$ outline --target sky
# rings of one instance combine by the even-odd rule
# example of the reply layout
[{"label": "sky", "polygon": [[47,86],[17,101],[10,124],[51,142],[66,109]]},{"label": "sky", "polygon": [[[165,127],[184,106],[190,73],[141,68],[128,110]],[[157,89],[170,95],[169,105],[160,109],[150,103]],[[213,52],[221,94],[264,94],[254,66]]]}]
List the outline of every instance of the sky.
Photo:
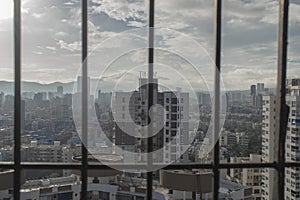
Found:
[{"label": "sky", "polygon": [[[167,86],[176,86],[183,87],[188,83],[193,87],[204,87],[213,81],[214,33],[214,8],[213,1],[201,0],[167,0],[155,2],[155,62],[154,66],[158,77]],[[279,6],[277,0],[224,0],[223,4],[222,21],[222,74],[223,85],[227,90],[240,89],[248,89],[250,85],[259,82],[264,82],[267,87],[276,87],[277,53],[278,12]],[[81,62],[81,5],[79,0],[22,0],[22,80],[48,83],[57,81],[66,82],[75,80],[80,70]],[[88,59],[89,67],[89,75],[93,78],[98,78],[100,82],[120,87],[136,81],[140,71],[147,71],[147,51],[148,1],[140,0],[89,0],[89,55]],[[11,0],[0,0],[0,72],[0,80],[13,80],[13,16]],[[290,8],[289,23],[288,76],[300,77],[300,0],[291,0]]]}]

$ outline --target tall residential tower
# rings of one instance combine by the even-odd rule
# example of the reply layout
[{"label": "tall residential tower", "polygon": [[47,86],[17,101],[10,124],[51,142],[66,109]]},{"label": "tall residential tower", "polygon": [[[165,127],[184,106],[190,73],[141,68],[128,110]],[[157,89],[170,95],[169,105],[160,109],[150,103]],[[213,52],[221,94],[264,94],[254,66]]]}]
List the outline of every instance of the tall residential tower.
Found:
[{"label": "tall residential tower", "polygon": [[[287,91],[286,98],[286,102],[290,109],[288,119],[286,136],[285,155],[286,162],[296,162],[300,161],[300,147],[299,149],[300,140],[300,79],[287,79],[286,90]],[[263,150],[262,158],[263,162],[273,162],[275,159],[274,148],[275,142],[274,144],[275,126],[275,103],[276,96],[263,96],[263,117],[262,126],[263,132],[262,134],[263,142],[262,146]],[[300,200],[300,168],[297,167],[285,168],[285,200]],[[272,195],[273,185],[272,181],[276,171],[269,169],[264,169],[263,178],[263,199],[267,200],[272,199]]]}]

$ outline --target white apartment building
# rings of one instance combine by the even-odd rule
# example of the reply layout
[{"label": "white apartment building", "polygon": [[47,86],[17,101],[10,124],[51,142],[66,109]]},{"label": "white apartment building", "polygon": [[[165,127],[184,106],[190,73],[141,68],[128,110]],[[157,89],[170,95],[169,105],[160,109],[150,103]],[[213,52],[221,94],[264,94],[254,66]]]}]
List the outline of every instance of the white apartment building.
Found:
[{"label": "white apartment building", "polygon": [[188,130],[189,126],[188,122],[189,116],[189,94],[180,92],[179,90],[175,92],[163,92],[164,108],[166,112],[164,118],[165,116],[164,137],[164,154],[163,161],[168,163],[174,161],[181,162],[188,161],[188,155],[184,153],[187,147],[189,140],[189,134]]},{"label": "white apartment building", "polygon": [[[252,196],[254,200],[261,200],[262,198],[262,187],[261,183],[262,179],[262,169],[260,168],[233,168],[231,169],[230,170],[230,177],[232,181],[239,183],[252,188]],[[261,163],[262,156],[258,154],[250,154],[249,157],[231,157],[230,160],[231,163]]]},{"label": "white apartment building", "polygon": [[[270,96],[263,96],[263,100],[262,121],[262,162],[274,162],[274,146],[275,124],[275,117],[276,97],[272,95],[268,95]],[[272,182],[274,175],[275,171],[272,169],[268,168],[264,168],[263,170],[262,185],[262,199],[265,200],[271,200],[272,198],[273,182]]]},{"label": "white apartment building", "polygon": [[[262,169],[260,168],[243,168],[242,171],[242,181],[243,185],[246,185],[252,188],[252,192],[253,198],[255,200],[261,200],[262,196],[262,188],[261,184],[262,178]],[[251,155],[247,158],[249,159],[244,159],[243,158],[242,163],[260,163],[261,161],[261,155],[255,154],[249,154]]]},{"label": "white apartment building", "polygon": [[[295,162],[300,161],[300,150],[299,146],[300,142],[300,130],[299,132],[300,124],[300,79],[287,79],[287,89],[286,102],[290,109],[288,120],[286,137],[285,156],[287,162]],[[276,100],[275,96],[263,96],[263,125],[262,123],[263,130],[263,156],[262,158],[263,162],[274,162],[274,144],[275,122],[275,106]],[[285,200],[300,200],[300,168],[296,167],[291,168],[285,168]],[[272,199],[272,191],[273,189],[272,182],[275,171],[268,169],[263,169],[263,199],[267,200]]]},{"label": "white apartment building", "polygon": [[[287,128],[286,143],[285,150],[286,162],[299,162],[300,160],[300,119],[300,79],[291,79],[287,81],[287,89],[286,102],[290,109]],[[285,200],[300,200],[300,167],[295,167],[291,168],[285,168]]]}]

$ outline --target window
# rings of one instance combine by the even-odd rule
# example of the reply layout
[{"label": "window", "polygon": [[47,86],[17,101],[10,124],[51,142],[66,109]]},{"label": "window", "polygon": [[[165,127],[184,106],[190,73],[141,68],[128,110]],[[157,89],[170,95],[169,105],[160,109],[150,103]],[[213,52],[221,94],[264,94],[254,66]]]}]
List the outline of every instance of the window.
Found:
[{"label": "window", "polygon": [[[6,164],[1,162],[0,168],[15,169],[14,178],[14,199],[19,200],[20,198],[20,177],[22,169],[37,169],[41,168],[46,169],[61,168],[61,165],[55,166],[48,163],[35,163],[27,164],[21,163],[20,154],[21,145],[20,141],[21,137],[21,86],[21,41],[21,20],[20,16],[21,12],[20,0],[15,0],[15,21],[14,19],[15,27],[15,49],[14,47],[15,55],[15,90],[14,94],[15,104],[15,114],[14,123],[15,127],[14,134],[15,138],[14,143],[15,151],[14,160],[14,164]],[[248,166],[241,163],[237,165],[225,164],[219,164],[219,146],[217,142],[214,151],[214,160],[213,164],[203,165],[200,164],[196,167],[203,168],[212,169],[215,175],[214,178],[214,189],[213,198],[218,200],[218,193],[220,185],[219,174],[219,170],[222,169],[234,167],[243,168]],[[82,147],[82,165],[80,166],[73,163],[63,165],[63,168],[76,169],[80,169],[82,173],[82,198],[86,200],[88,196],[87,187],[87,171],[91,168],[97,169],[97,167],[104,169],[105,165],[100,167],[96,165],[89,166],[87,159],[87,150]],[[279,49],[281,53],[278,58],[279,62],[286,63],[286,45],[287,41],[284,33],[286,33],[285,26],[287,24],[286,17],[288,5],[288,1],[284,0],[279,0],[286,5],[281,7],[279,41]],[[254,168],[269,167],[277,169],[279,176],[278,184],[282,189],[278,189],[279,196],[282,200],[282,194],[284,190],[284,185],[282,182],[285,167],[292,167],[300,166],[300,163],[284,163],[284,155],[279,154],[280,159],[278,163],[255,163],[250,166]],[[217,68],[220,69],[221,63],[221,18],[221,0],[216,0],[216,47],[215,51],[216,55],[215,59]],[[88,23],[87,16],[87,0],[82,0],[82,35],[83,35],[81,44],[83,61],[87,56],[87,27]],[[148,200],[152,199],[152,187],[153,179],[152,175],[149,175],[147,183],[148,183]],[[278,73],[284,83],[285,80],[286,65],[282,64],[279,68]],[[83,85],[87,86],[87,65],[86,62],[83,66]],[[151,23],[155,14],[154,9],[154,1],[150,0],[150,10],[149,15]],[[190,168],[191,164],[181,165],[172,164],[165,169],[177,169],[185,167]],[[132,196],[125,194],[118,194],[117,199],[134,199]],[[280,108],[284,106],[284,102],[278,102],[279,117],[284,117],[284,114]],[[171,112],[183,111],[183,107],[171,106]],[[69,193],[59,194],[59,198],[71,198],[71,194]],[[300,193],[292,191],[294,196],[298,197]],[[177,124],[171,123],[171,128],[176,128]],[[284,141],[280,141],[280,146],[284,148]],[[283,120],[280,120],[280,126],[281,128],[284,124]],[[101,194],[102,198],[106,198],[107,194]],[[292,102],[292,107],[296,107],[296,103]],[[122,103],[125,103],[125,97],[122,98]],[[282,87],[281,89],[281,95],[284,95]],[[217,95],[221,91],[215,91]],[[84,122],[82,126],[86,126],[86,122]],[[169,111],[168,105],[165,110]],[[155,24],[150,24],[151,28]],[[168,137],[165,142],[169,142]],[[278,85],[282,85],[282,83],[278,83]],[[176,102],[172,100],[172,104]],[[142,102],[143,106],[146,102]],[[181,101],[183,104],[183,99]],[[175,157],[175,155],[170,156]]]}]

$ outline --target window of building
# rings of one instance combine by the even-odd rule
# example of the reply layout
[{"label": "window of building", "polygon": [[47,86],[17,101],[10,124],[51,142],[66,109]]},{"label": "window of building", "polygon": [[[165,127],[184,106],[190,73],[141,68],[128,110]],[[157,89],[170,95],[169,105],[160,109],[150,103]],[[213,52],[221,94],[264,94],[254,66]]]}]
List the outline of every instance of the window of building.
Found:
[{"label": "window of building", "polygon": [[[14,31],[15,35],[14,39],[15,45],[15,55],[14,59],[15,63],[15,104],[14,106],[15,110],[14,126],[15,124],[14,134],[15,138],[14,143],[15,152],[14,159],[14,164],[1,163],[0,168],[15,169],[14,175],[15,179],[14,188],[14,199],[19,200],[20,198],[20,178],[21,170],[28,169],[37,169],[41,168],[46,169],[51,169],[61,167],[48,163],[32,163],[30,164],[22,163],[20,158],[21,146],[21,94],[21,53],[21,43],[23,42],[21,39],[21,7],[20,0],[14,0],[15,27]],[[237,165],[224,164],[220,164],[218,159],[219,147],[217,144],[214,150],[214,158],[216,158],[212,164],[205,165],[199,164],[198,167],[212,169],[215,174],[214,179],[215,183],[214,186],[213,198],[218,200],[218,193],[220,185],[219,174],[221,169],[234,167],[243,168],[248,166],[242,163]],[[82,173],[82,190],[81,194],[82,198],[87,199],[88,195],[87,186],[87,173],[89,167],[98,169],[94,166],[89,166],[87,159],[87,152],[85,148],[82,149],[83,157],[81,166],[71,163],[62,167],[69,169],[80,169]],[[216,55],[216,64],[219,69],[221,65],[221,29],[221,9],[222,11],[221,0],[216,0],[216,47],[215,51]],[[88,10],[87,1],[82,0],[82,21],[81,23],[83,36],[81,44],[83,61],[87,56],[88,38],[87,34],[88,22],[87,18]],[[293,166],[293,167],[300,166],[300,163],[287,163],[281,160],[277,163],[255,163],[250,166],[255,168],[268,167],[276,168],[280,176],[279,179],[282,180],[282,172],[284,173],[285,168]],[[281,8],[280,23],[279,22],[281,32],[285,33],[285,26],[287,22],[284,14],[287,14],[288,10],[286,9],[288,4],[286,0],[280,0],[280,2],[285,3]],[[279,34],[279,41],[283,41],[283,43],[279,43],[279,50],[283,52],[278,58],[281,61],[286,61],[286,49],[284,45],[286,42],[284,36]],[[191,168],[191,164],[179,165],[174,164],[169,166],[168,169],[178,169],[184,167]],[[134,199],[133,197],[127,194],[117,194],[117,199]],[[58,196],[60,198],[72,198],[71,193],[65,193]],[[284,64],[279,68],[283,71],[278,72],[281,76],[287,70]],[[151,192],[153,179],[149,178],[147,183],[152,183],[146,188]],[[180,111],[178,106],[172,106],[170,111],[175,112]],[[149,18],[153,18],[155,14],[154,9],[150,9]],[[282,188],[277,191],[281,192],[284,190],[284,186],[278,181],[278,185]],[[150,8],[154,7],[154,0],[149,0]],[[177,128],[177,123],[171,123],[171,128]],[[292,191],[293,195],[297,197],[299,196],[299,192]],[[87,73],[83,73],[83,80],[87,80]],[[277,108],[280,112],[278,117],[283,117],[283,113]],[[296,102],[292,101],[292,107],[296,107]],[[102,198],[105,199],[107,195],[102,194]],[[122,98],[122,103],[125,103],[125,97]],[[281,147],[284,147],[284,142],[280,143]],[[84,63],[83,68],[87,66],[87,63]],[[278,104],[278,107],[283,106],[283,104]],[[121,116],[125,119],[125,113]],[[169,111],[168,105],[165,110]],[[176,158],[176,155],[171,155],[172,157]],[[169,142],[168,137],[165,142]],[[181,112],[184,108],[180,107]],[[169,126],[168,121],[165,125]],[[284,159],[282,154],[280,158]],[[142,102],[143,106],[146,102]],[[279,124],[283,123],[281,120]],[[153,194],[149,192],[150,196]],[[87,85],[85,82],[83,85]],[[282,83],[278,83],[280,86]],[[282,170],[281,166],[284,166]]]}]

